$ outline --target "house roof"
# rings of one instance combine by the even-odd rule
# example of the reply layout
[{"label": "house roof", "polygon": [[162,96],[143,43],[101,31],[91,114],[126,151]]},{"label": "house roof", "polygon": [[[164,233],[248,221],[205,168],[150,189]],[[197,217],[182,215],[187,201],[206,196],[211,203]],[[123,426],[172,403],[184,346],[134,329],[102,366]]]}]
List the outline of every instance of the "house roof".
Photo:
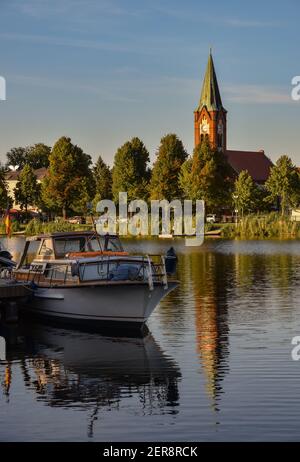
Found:
[{"label": "house roof", "polygon": [[[16,170],[18,171],[8,171],[5,176],[6,180],[16,180],[14,181],[18,180],[21,170]],[[34,170],[34,174],[35,174],[38,180],[42,180],[47,174],[48,170],[44,167]]]},{"label": "house roof", "polygon": [[217,111],[224,108],[223,107],[219,89],[216,75],[212,55],[210,51],[205,76],[203,82],[200,100],[199,105],[197,109],[199,111],[204,107],[206,107],[208,111]]},{"label": "house roof", "polygon": [[227,150],[226,152],[227,158],[229,163],[235,171],[239,174],[243,170],[247,170],[255,182],[265,182],[269,176],[270,170],[273,165],[272,161],[266,156],[263,150],[259,151],[243,151]]}]

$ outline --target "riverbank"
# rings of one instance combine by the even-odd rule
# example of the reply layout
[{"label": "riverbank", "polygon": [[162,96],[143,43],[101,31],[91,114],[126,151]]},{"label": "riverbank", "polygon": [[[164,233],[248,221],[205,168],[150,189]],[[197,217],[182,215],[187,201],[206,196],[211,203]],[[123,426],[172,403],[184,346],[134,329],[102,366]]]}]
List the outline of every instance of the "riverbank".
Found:
[{"label": "riverbank", "polygon": [[[300,222],[291,221],[289,217],[283,217],[275,212],[267,215],[247,216],[239,219],[238,223],[225,223],[205,224],[205,237],[218,237],[226,239],[272,239],[276,238],[283,239],[287,239],[300,238]],[[42,222],[37,219],[33,219],[26,225],[13,222],[12,231],[14,236],[22,235],[31,236],[44,233],[79,231],[86,231],[94,229],[92,224],[73,224],[63,220],[48,222]],[[0,226],[0,235],[5,236],[5,227],[2,223]]]},{"label": "riverbank", "polygon": [[247,216],[239,220],[238,223],[231,223],[214,225],[221,229],[221,238],[232,239],[238,238],[241,239],[272,239],[276,238],[283,239],[300,238],[300,222],[291,221],[289,217],[283,217],[279,214],[271,213],[272,214],[261,216]]}]

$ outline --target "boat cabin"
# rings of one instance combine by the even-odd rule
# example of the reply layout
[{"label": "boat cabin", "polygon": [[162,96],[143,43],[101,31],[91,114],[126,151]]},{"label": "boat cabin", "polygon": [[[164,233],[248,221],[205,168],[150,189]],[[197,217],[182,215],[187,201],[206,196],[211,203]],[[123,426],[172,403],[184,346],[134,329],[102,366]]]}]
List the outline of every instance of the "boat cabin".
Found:
[{"label": "boat cabin", "polygon": [[61,259],[70,259],[84,257],[91,257],[104,255],[113,256],[125,256],[129,254],[124,251],[123,247],[118,236],[109,234],[101,236],[91,231],[86,231],[82,232],[72,232],[52,233],[39,235],[27,238],[26,243],[21,260],[18,266],[19,268],[24,264],[24,260],[28,252],[30,244],[37,241],[40,243],[34,259],[40,261],[45,261]]},{"label": "boat cabin", "polygon": [[[109,234],[101,236],[93,232],[68,232],[44,234],[28,238],[25,245],[22,256],[13,274],[17,280],[34,282],[40,286],[83,284],[104,283],[122,281],[129,281],[129,283],[148,283],[152,290],[154,283],[162,284],[167,288],[167,278],[164,257],[160,255],[151,255],[131,256],[124,251],[118,236]],[[33,259],[29,257],[29,245],[37,241],[40,243]],[[153,258],[158,258],[158,263],[154,262]]]}]

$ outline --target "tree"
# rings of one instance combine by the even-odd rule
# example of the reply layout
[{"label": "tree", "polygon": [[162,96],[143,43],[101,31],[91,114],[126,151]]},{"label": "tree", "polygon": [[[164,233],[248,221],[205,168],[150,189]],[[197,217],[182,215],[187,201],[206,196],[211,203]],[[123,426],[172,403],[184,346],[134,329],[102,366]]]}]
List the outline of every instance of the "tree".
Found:
[{"label": "tree", "polygon": [[12,148],[7,154],[7,166],[12,166],[16,170],[20,171],[24,168],[25,164],[29,164],[33,169],[38,169],[43,167],[47,168],[49,165],[49,156],[51,151],[50,147],[42,143],[38,143],[32,146]]},{"label": "tree", "polygon": [[0,166],[0,209],[6,209],[9,204],[10,204],[11,200],[8,194],[8,190],[7,185],[5,178],[5,172],[6,172],[5,168],[1,165]]},{"label": "tree", "polygon": [[90,166],[92,162],[90,156],[84,153],[80,147],[73,145],[70,138],[65,137],[61,137],[55,144],[49,157],[49,166],[48,175],[44,178],[42,186],[42,199],[45,205],[51,209],[60,209],[64,218],[66,218],[68,208],[78,209],[78,205],[82,200],[84,195],[84,200],[93,196],[94,183]]},{"label": "tree", "polygon": [[26,160],[29,165],[34,169],[38,169],[43,167],[48,168],[49,164],[49,157],[51,152],[51,148],[48,146],[42,143],[38,143],[33,146],[30,146],[27,150]]},{"label": "tree", "polygon": [[7,157],[7,166],[11,166],[15,169],[21,171],[25,165],[26,164],[28,149],[27,147],[16,147],[9,150],[6,155]]},{"label": "tree", "polygon": [[247,170],[242,170],[239,175],[235,182],[234,187],[233,197],[235,206],[239,211],[242,217],[245,212],[250,212],[254,210],[257,205],[258,193],[258,188],[249,174]]},{"label": "tree", "polygon": [[93,169],[93,173],[95,184],[96,195],[98,201],[104,199],[112,199],[112,173],[109,167],[103,160],[101,156],[99,156],[97,161]]},{"label": "tree", "polygon": [[19,175],[19,179],[14,190],[15,201],[20,205],[21,209],[25,209],[26,213],[29,205],[35,205],[38,203],[40,194],[40,184],[38,184],[37,179],[31,166],[26,163],[24,167]]},{"label": "tree", "polygon": [[179,173],[178,182],[180,188],[181,194],[181,196],[185,199],[190,199],[192,196],[193,190],[192,192],[191,175],[193,161],[192,157],[189,157],[182,165]]},{"label": "tree", "polygon": [[233,187],[233,178],[234,174],[223,153],[211,148],[208,138],[206,138],[200,144],[195,147],[191,161],[183,165],[181,170],[179,183],[186,198],[194,200],[200,199],[205,200],[206,210],[210,212],[217,211],[221,207],[229,206],[231,202],[231,195]]},{"label": "tree", "polygon": [[270,175],[265,184],[266,189],[269,193],[267,199],[269,201],[280,201],[281,212],[283,216],[290,207],[294,207],[299,204],[300,196],[300,179],[299,172],[293,164],[291,159],[287,155],[283,155],[278,159],[276,163],[271,169]]},{"label": "tree", "polygon": [[149,178],[149,171],[147,165],[149,161],[149,153],[143,143],[139,138],[135,137],[120,147],[115,155],[112,176],[113,182],[112,189],[114,201],[118,203],[118,198],[119,192],[127,192],[128,196],[128,200],[141,199],[147,199],[147,189]]},{"label": "tree", "polygon": [[177,198],[180,198],[179,173],[182,165],[187,157],[187,153],[183,145],[182,141],[178,138],[176,134],[168,134],[161,139],[160,146],[157,153],[157,157],[153,167],[150,184],[150,195],[151,199],[166,199],[170,201]]}]

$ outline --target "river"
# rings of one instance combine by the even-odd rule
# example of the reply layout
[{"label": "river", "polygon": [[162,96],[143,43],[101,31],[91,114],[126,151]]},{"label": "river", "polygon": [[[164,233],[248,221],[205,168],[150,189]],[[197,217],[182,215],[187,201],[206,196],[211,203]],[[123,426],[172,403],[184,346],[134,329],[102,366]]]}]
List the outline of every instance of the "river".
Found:
[{"label": "river", "polygon": [[[177,276],[180,281],[179,287],[163,300],[148,321],[149,333],[144,338],[112,336],[109,332],[93,333],[32,322],[14,326],[2,326],[2,334],[7,338],[7,361],[0,361],[0,441],[257,441],[264,440],[295,441],[300,439],[300,362],[292,360],[292,338],[300,334],[300,241],[227,241],[219,239],[208,240],[200,247],[184,247],[184,240],[147,240],[137,239],[124,242],[131,252],[164,253],[172,243],[178,254]],[[24,244],[22,237],[3,242],[16,255]]]}]

